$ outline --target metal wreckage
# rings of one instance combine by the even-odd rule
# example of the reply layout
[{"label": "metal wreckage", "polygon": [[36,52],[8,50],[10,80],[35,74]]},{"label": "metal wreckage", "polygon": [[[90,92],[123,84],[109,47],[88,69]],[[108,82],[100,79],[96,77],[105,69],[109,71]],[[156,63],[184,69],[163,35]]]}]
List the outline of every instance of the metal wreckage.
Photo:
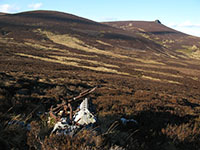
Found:
[{"label": "metal wreckage", "polygon": [[[94,88],[86,90],[77,96],[67,99],[63,98],[59,98],[62,102],[56,105],[52,105],[50,108],[49,112],[44,113],[49,115],[47,123],[51,126],[53,125],[53,128],[50,135],[56,134],[57,135],[68,135],[73,136],[77,133],[82,129],[93,129],[94,127],[98,130],[95,126],[97,121],[96,117],[92,114],[91,110],[92,106],[88,104],[90,104],[89,100],[90,100],[88,95],[97,89],[97,87],[94,87]],[[130,126],[132,127],[138,124],[137,120],[131,119],[127,119],[123,117],[119,120],[114,122],[113,123],[105,134],[109,133],[117,128],[121,125],[125,129],[129,127]],[[9,125],[15,124],[25,128],[29,131],[31,130],[31,125],[27,124],[23,121],[12,120],[8,122],[8,126]],[[34,113],[39,107],[39,106],[31,112],[32,113]],[[77,108],[74,111],[73,108]],[[42,113],[37,114],[40,116],[41,114]]]},{"label": "metal wreckage", "polygon": [[[90,104],[90,100],[88,95],[97,89],[97,87],[94,87],[94,88],[86,90],[77,96],[67,99],[60,97],[61,103],[54,105],[51,106],[49,112],[45,112],[46,116],[48,113],[48,119],[47,123],[51,126],[53,126],[53,128],[51,132],[51,135],[55,134],[58,135],[68,135],[72,136],[79,132],[82,129],[94,129],[98,130],[99,126],[95,127],[97,120],[96,118],[91,111],[92,107]],[[123,117],[119,119],[121,120],[116,121],[111,125],[106,133],[106,134],[114,130],[120,126],[121,125],[125,129],[129,126],[134,126],[138,124],[136,120],[132,119],[127,119]],[[8,125],[18,125],[24,128],[29,131],[31,130],[31,126],[30,124],[26,124],[25,121],[17,120],[12,120],[8,122]],[[34,109],[28,116],[30,116],[42,105],[40,105]],[[41,112],[37,112],[37,116],[41,116]],[[72,108],[76,108],[75,110]]]},{"label": "metal wreckage", "polygon": [[[54,109],[52,105],[49,112],[49,118],[48,123],[50,123],[52,119],[56,122],[52,131],[51,134],[63,135],[69,135],[73,136],[76,133],[82,128],[85,127],[91,127],[97,121],[94,115],[90,112],[89,105],[89,100],[87,97],[89,94],[96,90],[97,87],[94,87],[94,88],[87,90],[81,93],[77,96],[67,100],[63,99],[62,98],[62,103],[58,104]],[[78,103],[81,99],[82,100],[81,104],[79,106],[76,110],[73,110],[73,107],[72,107],[74,103]]]}]

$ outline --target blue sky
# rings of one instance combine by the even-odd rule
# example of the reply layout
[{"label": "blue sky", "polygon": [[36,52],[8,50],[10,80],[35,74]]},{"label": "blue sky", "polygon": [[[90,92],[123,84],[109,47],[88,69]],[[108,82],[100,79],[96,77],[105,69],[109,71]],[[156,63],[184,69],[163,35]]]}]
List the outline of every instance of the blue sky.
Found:
[{"label": "blue sky", "polygon": [[90,19],[96,21],[109,21],[132,20],[138,20],[153,21],[158,19],[164,24],[168,26],[183,32],[190,34],[195,35],[200,37],[200,16],[199,18],[200,10],[200,0],[59,0],[55,1],[47,0],[0,0],[0,12],[16,13],[17,12],[35,10],[39,9],[42,10],[53,10],[60,11],[73,14]]}]

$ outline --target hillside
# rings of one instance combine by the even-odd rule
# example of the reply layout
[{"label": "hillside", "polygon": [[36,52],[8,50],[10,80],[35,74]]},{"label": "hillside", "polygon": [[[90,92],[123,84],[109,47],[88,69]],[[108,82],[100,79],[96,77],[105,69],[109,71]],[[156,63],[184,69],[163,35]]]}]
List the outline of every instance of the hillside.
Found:
[{"label": "hillside", "polygon": [[[122,29],[133,33],[134,34],[139,35],[156,43],[161,45],[171,51],[179,53],[176,55],[180,55],[182,54],[192,58],[199,59],[199,52],[200,54],[199,47],[199,42],[200,38],[189,35],[183,33],[170,28],[162,24],[155,21],[154,22],[140,21],[121,21],[117,22],[105,22],[104,24],[110,25],[114,27]],[[183,57],[185,56],[180,56]]]},{"label": "hillside", "polygon": [[[176,31],[165,26],[154,22],[136,22],[132,21],[122,22],[99,23],[73,15],[59,12],[49,11],[33,11],[14,14],[10,14],[0,15],[0,104],[1,108],[0,113],[1,119],[0,140],[0,144],[12,148],[27,149],[34,145],[31,141],[35,140],[28,131],[23,130],[18,126],[14,127],[10,127],[6,124],[11,120],[26,120],[26,123],[32,123],[33,129],[35,124],[40,123],[42,117],[38,117],[38,112],[43,113],[49,111],[51,105],[58,103],[61,97],[67,98],[76,95],[84,90],[97,86],[98,88],[91,96],[94,105],[96,109],[96,115],[99,121],[98,125],[100,129],[103,142],[100,142],[101,149],[108,149],[109,146],[115,145],[129,149],[174,149],[178,150],[191,149],[199,149],[200,123],[199,115],[200,111],[200,38],[195,37]],[[138,125],[130,128],[122,127],[113,133],[105,134],[108,129],[113,122],[120,119],[122,117],[137,119]],[[46,143],[51,142],[56,146],[60,145],[46,139]],[[41,139],[45,138],[44,132],[40,133]],[[41,146],[37,139],[35,143]],[[50,131],[46,129],[45,133]],[[34,130],[34,133],[39,132]]]}]

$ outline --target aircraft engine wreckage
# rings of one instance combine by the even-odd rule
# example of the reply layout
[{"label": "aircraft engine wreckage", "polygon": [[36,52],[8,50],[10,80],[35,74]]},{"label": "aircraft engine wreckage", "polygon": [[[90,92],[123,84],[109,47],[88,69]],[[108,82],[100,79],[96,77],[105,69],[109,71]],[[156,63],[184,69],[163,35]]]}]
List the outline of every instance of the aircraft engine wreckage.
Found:
[{"label": "aircraft engine wreckage", "polygon": [[90,90],[87,90],[81,93],[77,96],[69,100],[65,100],[63,99],[61,104],[58,104],[56,108],[51,107],[50,109],[49,116],[50,114],[49,120],[49,124],[52,117],[56,122],[52,131],[51,134],[55,134],[54,133],[58,135],[64,134],[65,135],[67,134],[72,136],[79,130],[83,127],[86,126],[90,126],[96,122],[96,119],[89,109],[89,105],[88,98],[85,98],[81,103],[79,107],[74,111],[73,111],[72,107],[72,103],[77,102],[81,98],[85,97],[96,89],[96,87]]}]

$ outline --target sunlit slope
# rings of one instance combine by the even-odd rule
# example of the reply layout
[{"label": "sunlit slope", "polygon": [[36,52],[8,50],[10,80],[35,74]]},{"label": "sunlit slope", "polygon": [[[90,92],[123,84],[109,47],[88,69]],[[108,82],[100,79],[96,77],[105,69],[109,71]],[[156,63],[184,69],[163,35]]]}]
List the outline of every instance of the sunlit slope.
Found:
[{"label": "sunlit slope", "polygon": [[177,52],[177,55],[183,57],[188,57],[198,59],[200,58],[199,52],[200,54],[200,38],[198,37],[193,36],[189,35],[183,33],[170,28],[156,21],[155,22],[139,21],[122,21],[120,22],[109,22],[105,23],[105,24],[128,31],[132,32],[133,34],[140,35],[143,37],[163,46],[172,52]]},{"label": "sunlit slope", "polygon": [[[138,78],[142,80],[146,80],[156,82],[175,84],[183,84],[182,78],[187,77],[190,79],[198,79],[198,67],[199,43],[194,40],[190,43],[187,41],[186,45],[181,45],[179,40],[183,38],[182,44],[189,38],[196,38],[179,32],[154,22],[115,22],[103,24],[99,23],[83,18],[69,14],[51,11],[35,11],[31,12],[25,12],[17,14],[7,14],[0,17],[0,28],[1,32],[0,36],[1,50],[1,60],[2,70],[30,70],[32,65],[34,71],[47,72],[52,69],[66,68],[63,70],[74,70],[78,71],[95,72]],[[191,60],[188,58],[194,58],[198,60]],[[40,67],[39,64],[45,64]],[[43,68],[38,70],[35,68]],[[8,64],[5,67],[4,63]]]}]

